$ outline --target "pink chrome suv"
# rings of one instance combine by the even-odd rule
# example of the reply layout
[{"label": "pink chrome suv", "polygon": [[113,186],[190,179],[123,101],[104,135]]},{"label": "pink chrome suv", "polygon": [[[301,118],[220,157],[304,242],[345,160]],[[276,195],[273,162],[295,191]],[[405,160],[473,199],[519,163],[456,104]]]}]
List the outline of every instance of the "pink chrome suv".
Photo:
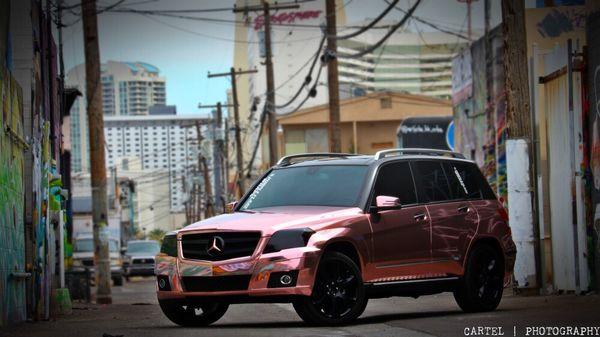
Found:
[{"label": "pink chrome suv", "polygon": [[377,152],[375,156],[318,153],[288,156],[263,175],[234,207],[233,212],[207,219],[166,235],[156,260],[157,294],[161,309],[170,320],[182,326],[199,326],[213,323],[224,315],[231,303],[292,303],[299,316],[308,323],[331,325],[349,323],[362,314],[369,298],[400,296],[415,297],[443,292],[453,292],[458,305],[465,311],[472,312],[493,310],[499,305],[505,283],[511,277],[516,251],[507,220],[507,214],[476,165],[457,153],[425,149],[396,149]]}]

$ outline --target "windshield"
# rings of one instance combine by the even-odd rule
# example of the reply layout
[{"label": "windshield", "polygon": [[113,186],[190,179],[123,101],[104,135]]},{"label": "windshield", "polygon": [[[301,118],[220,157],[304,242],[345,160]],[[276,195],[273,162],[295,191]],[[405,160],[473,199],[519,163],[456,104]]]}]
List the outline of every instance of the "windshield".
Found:
[{"label": "windshield", "polygon": [[338,165],[322,165],[320,166],[292,167],[274,170],[259,183],[240,208],[240,210],[249,210],[277,206],[335,206],[344,207],[357,206],[361,188],[368,168],[367,166]]},{"label": "windshield", "polygon": [[127,247],[126,254],[141,254],[156,255],[160,250],[160,246],[158,242],[154,241],[150,241],[146,242],[130,242]]},{"label": "windshield", "polygon": [[[74,251],[77,252],[93,252],[94,248],[93,239],[77,239],[75,240]],[[117,252],[118,250],[118,245],[117,240],[111,240],[113,239],[109,240],[109,250],[112,252]]]}]

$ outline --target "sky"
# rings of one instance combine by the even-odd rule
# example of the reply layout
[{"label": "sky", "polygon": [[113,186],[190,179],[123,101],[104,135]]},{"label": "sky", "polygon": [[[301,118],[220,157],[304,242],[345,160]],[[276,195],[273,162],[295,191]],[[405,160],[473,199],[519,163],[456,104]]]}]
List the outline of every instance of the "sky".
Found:
[{"label": "sky", "polygon": [[[208,79],[207,72],[227,72],[233,63],[234,35],[234,23],[200,21],[126,13],[105,12],[98,15],[101,61],[105,62],[109,60],[118,61],[143,61],[157,66],[166,79],[167,93],[167,104],[177,106],[178,114],[207,113],[197,108],[198,103],[209,104],[226,100],[226,90],[231,86],[227,77]],[[414,14],[431,22],[449,27],[466,29],[466,5],[456,0],[422,0],[421,4]],[[70,12],[65,13],[64,23],[69,25],[64,31],[64,57],[66,70],[84,62],[83,33],[78,14],[80,8],[75,8]],[[126,0],[118,7],[141,9],[175,9],[179,10],[221,8],[233,7],[234,0]],[[380,14],[388,5],[382,0],[344,0],[348,24],[363,22]],[[472,26],[474,30],[483,30],[483,0],[479,0],[472,4]],[[492,26],[501,22],[500,0],[492,0]],[[197,14],[199,16],[231,20],[236,19],[231,11]],[[397,20],[403,15],[399,11],[393,10],[386,16],[386,20]],[[119,0],[98,0],[98,6],[103,7],[113,4]],[[400,0],[399,5],[407,10],[415,0]],[[423,31],[432,31],[434,29],[414,22],[410,24]],[[65,0],[66,5],[79,3],[74,0]]]}]

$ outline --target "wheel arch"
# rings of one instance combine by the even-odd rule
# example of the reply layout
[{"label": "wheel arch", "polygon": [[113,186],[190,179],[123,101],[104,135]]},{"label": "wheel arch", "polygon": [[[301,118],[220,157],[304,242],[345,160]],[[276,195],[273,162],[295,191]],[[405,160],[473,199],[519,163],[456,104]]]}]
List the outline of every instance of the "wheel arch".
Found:
[{"label": "wheel arch", "polygon": [[501,244],[497,238],[489,236],[481,236],[473,239],[471,243],[467,252],[466,257],[463,262],[463,269],[464,269],[472,251],[479,245],[486,245],[492,248],[498,252],[501,260],[502,266],[506,265],[505,264],[506,258],[504,250]]},{"label": "wheel arch", "polygon": [[328,252],[336,252],[341,253],[347,256],[355,262],[361,272],[364,270],[363,266],[363,260],[358,251],[356,245],[349,240],[341,239],[337,239],[339,240],[334,240],[329,242],[324,246],[323,250],[323,254],[326,254]]}]

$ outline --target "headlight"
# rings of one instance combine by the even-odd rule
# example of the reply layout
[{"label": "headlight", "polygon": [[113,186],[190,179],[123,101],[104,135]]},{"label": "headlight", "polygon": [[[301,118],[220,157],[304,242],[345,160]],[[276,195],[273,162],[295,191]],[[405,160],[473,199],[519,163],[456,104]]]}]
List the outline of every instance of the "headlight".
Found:
[{"label": "headlight", "polygon": [[83,261],[79,260],[74,259],[72,263],[72,266],[75,267],[79,267],[83,266],[82,262]]},{"label": "headlight", "polygon": [[309,228],[299,228],[297,229],[293,229],[281,230],[274,233],[269,240],[263,252],[264,253],[268,253],[277,252],[286,249],[306,246],[311,235],[315,232]]},{"label": "headlight", "polygon": [[110,261],[110,265],[113,266],[120,266],[122,265],[122,261],[119,257],[118,259],[111,259]]},{"label": "headlight", "polygon": [[170,234],[165,235],[163,239],[160,252],[169,256],[173,257],[177,257],[177,238],[176,234],[172,233],[168,233]]}]

